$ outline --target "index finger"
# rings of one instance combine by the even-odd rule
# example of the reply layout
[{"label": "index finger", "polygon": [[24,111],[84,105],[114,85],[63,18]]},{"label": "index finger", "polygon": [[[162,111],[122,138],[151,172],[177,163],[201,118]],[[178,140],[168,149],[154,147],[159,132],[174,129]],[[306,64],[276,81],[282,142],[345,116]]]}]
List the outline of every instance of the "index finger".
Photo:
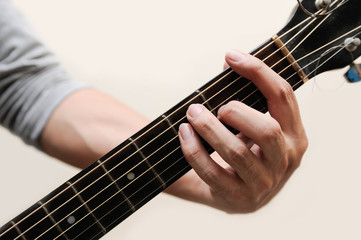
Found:
[{"label": "index finger", "polygon": [[286,81],[259,59],[250,55],[235,50],[227,51],[226,57],[226,61],[232,69],[240,75],[252,81],[267,99],[268,109],[272,117],[278,121],[282,129],[287,132],[288,131],[297,132],[302,125],[297,101],[293,92],[292,88],[287,81]]}]

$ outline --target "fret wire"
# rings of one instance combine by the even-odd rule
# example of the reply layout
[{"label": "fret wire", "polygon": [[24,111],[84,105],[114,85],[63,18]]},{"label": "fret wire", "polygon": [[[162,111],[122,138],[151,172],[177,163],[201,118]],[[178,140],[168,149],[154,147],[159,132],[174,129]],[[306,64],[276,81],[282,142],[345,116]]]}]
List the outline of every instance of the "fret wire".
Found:
[{"label": "fret wire", "polygon": [[[121,190],[121,187],[119,186],[111,175],[110,173],[104,165],[101,165],[102,170],[106,173],[111,182],[113,182],[115,187],[117,188],[115,189]],[[133,211],[134,213],[135,209],[135,208],[133,204],[132,203],[125,194],[121,191],[121,194],[123,198],[124,198],[128,205]],[[99,164],[101,163],[98,159],[97,163]]]},{"label": "fret wire", "polygon": [[[97,225],[104,234],[106,234],[106,230],[104,226],[100,223],[87,203],[90,201],[84,201],[83,197],[79,194],[79,191],[75,188],[76,187],[69,182],[69,181],[65,183],[71,186],[72,190],[75,194],[75,195],[81,203],[81,207],[84,207],[86,210],[91,216]],[[69,214],[66,218],[70,217],[71,215]],[[58,222],[60,222],[66,219],[63,219]],[[40,237],[41,237],[41,235],[36,238],[36,239]],[[49,228],[47,231],[50,230]],[[42,233],[45,234],[46,232]]]},{"label": "fret wire", "polygon": [[[136,150],[136,154],[137,152],[141,157],[144,160],[140,161],[143,162],[150,168],[152,173],[156,176],[159,182],[160,182],[164,189],[166,188],[166,183],[165,185],[164,181],[155,170],[155,169],[152,168],[150,163],[148,162],[148,158],[150,157],[145,157],[145,156],[139,147],[136,143],[135,141],[131,141],[133,142],[133,146]],[[127,175],[129,172],[128,170]],[[128,138],[131,139],[133,138]]]},{"label": "fret wire", "polygon": [[169,127],[170,127],[174,134],[177,135],[178,133],[174,126],[176,125],[172,123],[169,119],[169,117],[168,117],[164,114],[160,117],[164,118],[164,119]]},{"label": "fret wire", "polygon": [[[266,47],[271,45],[272,43],[272,42],[265,47],[264,46],[264,50]],[[217,81],[218,82],[222,79],[228,75],[225,76]],[[281,37],[277,37],[280,38],[286,34],[287,33],[283,34]],[[204,90],[203,92],[207,90],[208,89]],[[287,68],[290,67],[289,65]],[[273,55],[275,53],[274,51]],[[237,81],[239,79],[238,77]],[[108,157],[107,161],[109,159]],[[50,201],[49,199],[48,203]],[[36,211],[35,209],[34,213]],[[16,223],[19,224],[19,223],[20,222]],[[2,233],[5,234],[5,233],[6,232]],[[279,49],[276,51],[277,52]],[[232,72],[228,73],[229,74]],[[83,177],[85,177],[84,175]],[[209,87],[208,88],[209,90]]]},{"label": "fret wire", "polygon": [[22,240],[27,240],[25,236],[24,236],[22,232],[18,227],[17,224],[16,226],[14,221],[9,222],[14,226],[16,231],[19,235],[20,237],[21,235]]},{"label": "fret wire", "polygon": [[[41,208],[42,207],[38,207],[38,208],[34,210],[25,217],[20,220],[13,225],[2,233],[0,235],[1,238],[4,235],[9,231],[29,217]],[[284,33],[280,36],[275,39],[281,39],[281,38],[287,35],[300,26],[301,26],[305,23],[311,19],[311,17],[308,17],[298,24]],[[232,70],[224,76],[219,79],[209,86],[204,90],[203,89],[203,93],[216,84],[221,81],[226,77],[234,71]],[[43,204],[45,205],[57,197],[65,191],[71,187],[69,185],[68,187],[57,194],[50,199],[46,202]],[[130,142],[129,144],[125,146],[114,154],[105,160],[102,164],[103,164],[109,160],[121,151],[131,144]],[[73,184],[75,184],[81,180],[92,172],[100,166],[97,166],[97,167],[88,172],[87,174],[76,180]],[[257,52],[254,55],[258,54],[274,43],[272,42],[271,42],[265,46]],[[182,106],[180,108],[184,107],[187,104],[198,96],[195,96],[194,98],[190,100]],[[139,136],[134,140],[136,140],[143,136],[146,132],[145,132]],[[162,122],[159,122],[159,123],[153,126],[147,132],[149,131]],[[281,49],[277,49],[277,53],[279,50]],[[103,177],[102,175],[99,179]],[[179,110],[179,108],[176,110],[175,111]],[[174,113],[175,112],[173,112],[170,116]]]},{"label": "fret wire", "polygon": [[[59,232],[63,232],[62,228],[58,225],[58,222],[53,218],[54,217],[50,215],[48,210],[43,204],[40,200],[38,203],[41,207],[42,206],[43,209],[48,216],[51,221],[55,226],[56,224],[56,227],[55,227]],[[67,237],[68,236],[64,234],[63,236],[67,239],[65,240],[71,240]],[[25,233],[26,232],[22,233],[25,234]]]}]

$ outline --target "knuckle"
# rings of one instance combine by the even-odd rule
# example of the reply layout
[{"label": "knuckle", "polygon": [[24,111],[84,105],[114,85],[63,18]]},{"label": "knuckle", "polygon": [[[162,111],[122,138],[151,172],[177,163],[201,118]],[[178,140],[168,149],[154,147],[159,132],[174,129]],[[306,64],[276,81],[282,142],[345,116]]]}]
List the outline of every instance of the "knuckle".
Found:
[{"label": "knuckle", "polygon": [[197,159],[200,156],[201,152],[200,148],[199,148],[194,145],[192,145],[187,148],[188,149],[183,149],[184,156],[190,161],[193,162],[193,160]]},{"label": "knuckle", "polygon": [[286,103],[289,102],[294,101],[294,94],[293,90],[291,86],[288,82],[284,81],[281,81],[279,90],[278,91],[278,97],[280,100],[281,101]]},{"label": "knuckle", "polygon": [[215,171],[210,168],[207,168],[203,170],[202,179],[206,182],[211,186],[212,186],[215,191],[223,191],[224,188],[220,187],[219,186],[218,175]]},{"label": "knuckle", "polygon": [[216,124],[217,119],[207,115],[206,117],[206,115],[200,118],[196,121],[194,123],[200,131],[204,132],[211,131],[214,127]]},{"label": "knuckle", "polygon": [[289,157],[288,170],[292,172],[295,170],[300,167],[303,154],[298,154],[295,149],[295,151],[294,151],[289,155],[292,157]]},{"label": "knuckle", "polygon": [[297,145],[293,147],[289,150],[288,159],[288,167],[289,171],[293,171],[300,167],[302,158],[307,149],[309,142],[308,144],[308,140],[306,136],[303,137],[303,138],[299,140],[296,144]]},{"label": "knuckle", "polygon": [[228,150],[229,152],[229,156],[231,161],[233,162],[237,162],[239,161],[247,158],[247,155],[249,150],[244,144],[240,143],[236,144]]},{"label": "knuckle", "polygon": [[272,119],[268,118],[269,119],[266,123],[266,127],[264,128],[261,136],[262,140],[266,141],[270,141],[279,140],[283,135],[283,133],[280,124],[276,121]]},{"label": "knuckle", "polygon": [[274,185],[274,180],[272,178],[263,176],[260,180],[258,185],[258,189],[259,195],[263,196],[265,194],[269,192],[273,189]]},{"label": "knuckle", "polygon": [[290,165],[290,162],[288,158],[287,157],[283,157],[285,158],[282,158],[277,169],[278,169],[278,173],[281,175],[282,175],[286,172]]},{"label": "knuckle", "polygon": [[302,155],[305,153],[308,147],[309,143],[309,141],[306,135],[304,133],[304,137],[300,140],[299,149]]}]

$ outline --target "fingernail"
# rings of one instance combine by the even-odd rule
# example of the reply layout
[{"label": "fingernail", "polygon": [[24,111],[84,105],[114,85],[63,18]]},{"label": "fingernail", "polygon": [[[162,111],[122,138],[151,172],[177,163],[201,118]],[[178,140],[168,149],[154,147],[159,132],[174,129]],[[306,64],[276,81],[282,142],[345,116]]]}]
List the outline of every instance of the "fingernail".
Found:
[{"label": "fingernail", "polygon": [[203,109],[200,104],[194,104],[190,105],[188,109],[188,113],[191,117],[195,117],[200,114],[203,110]]},{"label": "fingernail", "polygon": [[230,61],[234,62],[238,62],[242,61],[242,60],[244,57],[245,56],[241,53],[235,50],[229,50],[226,54],[226,59],[227,57]]},{"label": "fingernail", "polygon": [[184,140],[186,140],[192,137],[193,136],[193,132],[189,124],[186,124],[184,123],[180,125],[179,129],[180,137]]}]

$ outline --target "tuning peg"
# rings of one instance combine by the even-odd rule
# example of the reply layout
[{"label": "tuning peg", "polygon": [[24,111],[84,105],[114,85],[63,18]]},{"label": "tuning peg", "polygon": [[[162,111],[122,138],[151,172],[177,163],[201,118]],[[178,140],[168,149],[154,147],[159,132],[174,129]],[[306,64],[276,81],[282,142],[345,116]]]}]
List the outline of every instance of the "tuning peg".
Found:
[{"label": "tuning peg", "polygon": [[361,81],[361,64],[354,64],[354,63],[350,65],[350,68],[344,75],[348,82],[352,83],[359,82]]},{"label": "tuning peg", "polygon": [[315,5],[318,10],[328,8],[328,7],[331,3],[333,1],[329,0],[316,0]]},{"label": "tuning peg", "polygon": [[356,50],[361,43],[361,40],[358,38],[347,38],[344,42],[345,48],[347,51],[352,52]]}]

